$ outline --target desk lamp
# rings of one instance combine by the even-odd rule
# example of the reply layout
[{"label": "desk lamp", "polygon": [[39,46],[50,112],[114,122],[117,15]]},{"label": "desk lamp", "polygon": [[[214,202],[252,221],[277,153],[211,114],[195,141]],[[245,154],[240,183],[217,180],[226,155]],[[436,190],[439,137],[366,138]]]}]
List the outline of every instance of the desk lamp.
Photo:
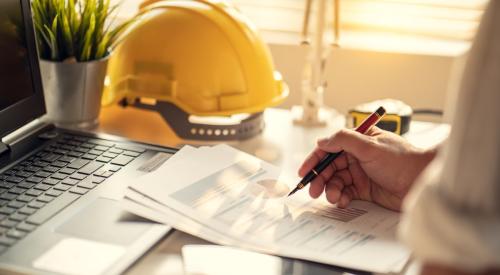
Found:
[{"label": "desk lamp", "polygon": [[[329,112],[323,108],[323,94],[327,86],[327,82],[325,78],[326,64],[330,50],[330,46],[326,43],[325,35],[327,31],[325,27],[328,19],[327,14],[327,0],[317,0],[317,8],[315,32],[311,43],[308,38],[309,24],[311,15],[313,0],[306,0],[302,33],[302,40],[301,44],[308,47],[308,51],[304,68],[301,88],[302,96],[302,106],[292,108],[295,115],[294,123],[305,126],[326,126],[326,121],[325,114]],[[340,23],[339,11],[340,7],[340,0],[333,0],[333,41],[331,44],[334,48],[339,46]]]}]

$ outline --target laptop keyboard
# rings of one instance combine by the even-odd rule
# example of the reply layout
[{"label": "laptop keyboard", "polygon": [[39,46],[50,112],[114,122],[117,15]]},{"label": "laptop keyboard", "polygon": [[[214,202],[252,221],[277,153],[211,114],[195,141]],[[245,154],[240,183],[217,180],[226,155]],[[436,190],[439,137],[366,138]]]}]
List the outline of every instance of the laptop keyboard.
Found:
[{"label": "laptop keyboard", "polygon": [[64,135],[57,141],[0,175],[0,254],[67,206],[97,186],[143,153],[145,149],[114,143],[106,140],[70,135]]}]

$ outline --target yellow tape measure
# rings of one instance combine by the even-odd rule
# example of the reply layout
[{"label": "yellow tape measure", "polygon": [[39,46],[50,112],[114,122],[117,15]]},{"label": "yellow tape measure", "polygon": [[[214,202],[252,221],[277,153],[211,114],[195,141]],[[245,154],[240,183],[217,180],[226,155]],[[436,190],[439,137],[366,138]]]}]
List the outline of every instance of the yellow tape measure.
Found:
[{"label": "yellow tape measure", "polygon": [[360,105],[349,111],[347,121],[349,128],[357,128],[378,106],[383,106],[387,111],[384,117],[375,125],[380,128],[401,135],[409,131],[410,124],[412,113],[412,108],[400,101],[391,99],[384,99]]}]

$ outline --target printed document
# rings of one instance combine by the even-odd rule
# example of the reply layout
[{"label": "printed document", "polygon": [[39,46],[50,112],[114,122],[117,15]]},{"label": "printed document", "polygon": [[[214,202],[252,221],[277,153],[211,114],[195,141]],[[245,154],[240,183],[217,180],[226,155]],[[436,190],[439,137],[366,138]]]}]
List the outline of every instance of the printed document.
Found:
[{"label": "printed document", "polygon": [[286,196],[296,183],[297,179],[284,178],[280,173],[279,168],[226,145],[199,148],[185,147],[155,171],[143,176],[141,180],[130,184],[123,202],[127,209],[139,215],[168,224],[178,229],[216,243],[240,247],[271,254],[308,260],[350,268],[375,272],[399,272],[409,257],[409,251],[396,241],[395,234],[400,214],[377,206],[369,202],[353,201],[348,208],[342,209],[328,203],[324,198],[315,200],[310,198],[306,189],[288,197]]}]

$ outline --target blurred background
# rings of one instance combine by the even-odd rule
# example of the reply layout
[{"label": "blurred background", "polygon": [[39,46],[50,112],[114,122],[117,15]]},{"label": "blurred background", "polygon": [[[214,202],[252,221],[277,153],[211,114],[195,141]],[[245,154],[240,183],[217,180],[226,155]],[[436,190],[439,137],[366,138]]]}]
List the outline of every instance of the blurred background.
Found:
[{"label": "blurred background", "polygon": [[[471,42],[474,37],[488,0],[342,0],[340,4],[340,47],[332,47],[327,60],[326,73],[328,84],[324,98],[325,105],[344,113],[357,104],[381,98],[392,98],[404,101],[415,109],[425,108],[445,111],[444,117],[428,116],[417,116],[418,120],[447,121],[454,98],[454,94]],[[253,22],[269,45],[276,66],[290,87],[290,95],[280,107],[286,108],[301,104],[301,81],[308,46],[301,45],[301,34],[304,18],[305,0],[227,0],[238,8]],[[142,0],[113,0],[122,3],[118,14],[119,20],[133,16]],[[316,5],[312,5],[309,34],[314,36]],[[333,5],[327,5],[333,10]]]}]

